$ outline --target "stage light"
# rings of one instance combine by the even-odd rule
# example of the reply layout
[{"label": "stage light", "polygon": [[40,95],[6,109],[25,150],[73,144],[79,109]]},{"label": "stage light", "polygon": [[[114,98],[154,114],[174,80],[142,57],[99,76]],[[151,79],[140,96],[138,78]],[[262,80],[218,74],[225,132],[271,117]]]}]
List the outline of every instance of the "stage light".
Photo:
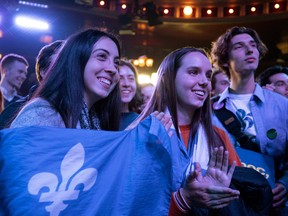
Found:
[{"label": "stage light", "polygon": [[44,20],[42,20],[38,18],[30,17],[22,15],[19,15],[15,17],[14,21],[15,23],[18,27],[23,28],[34,30],[46,31],[50,29],[49,23]]},{"label": "stage light", "polygon": [[240,14],[240,7],[224,7],[224,16],[228,17],[231,16],[229,17],[239,16]]},{"label": "stage light", "polygon": [[201,16],[204,17],[217,17],[217,15],[218,9],[216,8],[202,8],[201,11]]},{"label": "stage light", "polygon": [[140,67],[152,67],[154,62],[154,59],[153,58],[149,58],[145,55],[138,57],[138,59],[136,59],[132,60],[132,62],[135,66]]},{"label": "stage light", "polygon": [[110,1],[108,0],[103,1],[105,0],[99,0],[101,1],[97,1],[97,7],[102,8],[109,9],[110,3]]},{"label": "stage light", "polygon": [[145,74],[139,74],[138,79],[138,83],[141,84],[145,84],[150,83],[151,80],[149,75]]},{"label": "stage light", "polygon": [[127,5],[126,4],[122,4],[121,7],[124,11],[127,7]]},{"label": "stage light", "polygon": [[155,72],[151,74],[151,76],[150,80],[151,78],[150,82],[155,86],[156,86],[158,79],[158,74]]},{"label": "stage light", "polygon": [[254,5],[247,5],[246,8],[246,14],[249,15],[258,15],[263,13],[263,5],[261,4],[256,5],[252,4]]},{"label": "stage light", "polygon": [[158,10],[160,15],[163,16],[168,17],[172,17],[174,16],[175,8],[171,7],[159,7],[159,8]]},{"label": "stage light", "polygon": [[196,8],[192,8],[191,6],[185,6],[184,8],[180,8],[180,12],[179,16],[181,17],[188,18],[195,17],[196,12]]},{"label": "stage light", "polygon": [[286,1],[282,1],[280,2],[275,3],[271,2],[269,5],[269,11],[270,13],[285,12],[286,10],[286,5],[287,5]]},{"label": "stage light", "polygon": [[192,7],[188,6],[185,6],[183,10],[184,15],[188,16],[192,16],[191,15],[193,11]]},{"label": "stage light", "polygon": [[31,2],[25,1],[18,1],[19,4],[29,6],[35,7],[46,8],[47,10],[48,6],[47,4],[43,4]]},{"label": "stage light", "polygon": [[280,7],[280,5],[276,3],[274,6],[275,9],[279,9]]}]

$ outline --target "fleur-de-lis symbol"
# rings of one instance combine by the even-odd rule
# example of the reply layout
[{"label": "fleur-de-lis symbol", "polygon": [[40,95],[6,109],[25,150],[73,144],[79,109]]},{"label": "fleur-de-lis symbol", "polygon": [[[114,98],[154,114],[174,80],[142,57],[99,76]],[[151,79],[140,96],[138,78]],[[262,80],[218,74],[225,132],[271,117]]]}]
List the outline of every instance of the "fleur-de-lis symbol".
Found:
[{"label": "fleur-de-lis symbol", "polygon": [[80,170],[84,163],[85,156],[85,152],[83,147],[81,143],[78,143],[69,150],[62,161],[61,165],[61,169],[62,181],[58,180],[58,178],[55,174],[47,172],[38,173],[33,176],[30,180],[28,184],[28,190],[30,194],[34,195],[38,195],[38,194],[42,188],[48,188],[50,191],[41,193],[40,197],[39,202],[49,202],[49,205],[45,207],[46,211],[50,212],[50,216],[58,216],[68,205],[62,201],[74,200],[78,199],[79,193],[80,191],[76,189],[76,185],[83,184],[83,191],[87,191],[95,184],[97,176],[97,170],[93,168],[87,168],[83,170]]}]

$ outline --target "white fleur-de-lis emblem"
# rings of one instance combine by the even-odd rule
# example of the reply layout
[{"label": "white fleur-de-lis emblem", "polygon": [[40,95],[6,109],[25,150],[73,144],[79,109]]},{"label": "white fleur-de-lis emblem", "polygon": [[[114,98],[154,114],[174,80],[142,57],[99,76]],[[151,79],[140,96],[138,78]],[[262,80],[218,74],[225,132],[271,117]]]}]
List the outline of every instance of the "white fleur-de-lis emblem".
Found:
[{"label": "white fleur-de-lis emblem", "polygon": [[93,168],[88,168],[81,170],[79,169],[83,166],[85,157],[85,152],[83,147],[81,143],[78,143],[70,149],[64,158],[61,164],[61,169],[62,181],[58,179],[58,178],[54,173],[44,172],[36,174],[31,178],[28,184],[28,190],[30,194],[34,195],[38,195],[38,194],[42,188],[47,188],[50,190],[48,192],[44,192],[40,194],[39,202],[49,202],[49,205],[45,207],[46,211],[50,212],[50,216],[58,216],[68,205],[62,201],[77,200],[79,195],[79,190],[75,189],[78,184],[83,184],[83,191],[87,191],[95,184],[97,176],[97,170]]}]

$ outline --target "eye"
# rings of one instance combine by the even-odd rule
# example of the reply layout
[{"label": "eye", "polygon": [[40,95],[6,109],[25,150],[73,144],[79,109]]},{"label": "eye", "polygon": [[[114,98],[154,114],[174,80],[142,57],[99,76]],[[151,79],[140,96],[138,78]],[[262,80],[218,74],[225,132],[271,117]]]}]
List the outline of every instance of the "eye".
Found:
[{"label": "eye", "polygon": [[105,61],[107,58],[107,54],[103,53],[99,53],[98,55],[97,53],[97,59],[101,61]]},{"label": "eye", "polygon": [[192,69],[188,71],[188,74],[193,75],[197,75],[199,73],[198,70]]},{"label": "eye", "polygon": [[120,64],[120,60],[119,59],[115,59],[117,60],[114,60],[114,64],[117,69],[119,69]]},{"label": "eye", "polygon": [[236,50],[242,48],[242,45],[238,45],[240,44],[234,46],[235,51]]},{"label": "eye", "polygon": [[275,85],[279,87],[284,85],[284,82],[283,82],[279,81],[281,82],[276,82],[276,84]]},{"label": "eye", "polygon": [[212,80],[211,79],[212,72],[210,71],[206,73],[206,76],[208,80]]}]

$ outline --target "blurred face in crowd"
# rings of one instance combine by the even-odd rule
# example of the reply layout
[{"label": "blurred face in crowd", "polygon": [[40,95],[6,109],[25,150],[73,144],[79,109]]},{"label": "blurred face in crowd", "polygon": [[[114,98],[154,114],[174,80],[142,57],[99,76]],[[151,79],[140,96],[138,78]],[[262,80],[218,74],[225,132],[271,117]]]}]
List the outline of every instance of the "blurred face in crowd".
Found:
[{"label": "blurred face in crowd", "polygon": [[146,104],[147,104],[147,103],[151,97],[154,91],[155,87],[155,85],[154,87],[151,83],[151,85],[148,85],[141,88],[141,94],[143,99],[143,103]]},{"label": "blurred face in crowd", "polygon": [[84,72],[84,85],[85,83],[84,99],[89,108],[96,102],[102,99],[107,97],[115,87],[119,81],[119,74],[118,70],[119,64],[119,51],[115,43],[111,39],[106,37],[101,37],[95,44],[89,59],[85,67]]},{"label": "blurred face in crowd", "polygon": [[286,97],[288,97],[288,75],[284,73],[278,73],[271,76],[270,75],[269,81],[270,81],[272,86],[274,87],[274,91]]},{"label": "blurred face in crowd", "polygon": [[203,106],[204,102],[209,95],[211,90],[211,86],[210,79],[212,72],[212,67],[209,60],[206,56],[199,52],[190,52],[185,55],[181,61],[181,65],[178,70],[176,75],[175,82],[177,97],[177,109],[185,115],[191,115],[197,109]]},{"label": "blurred face in crowd", "polygon": [[19,90],[25,80],[26,80],[28,72],[28,67],[23,63],[19,61],[14,61],[14,62],[7,66],[4,70],[6,83],[13,88]]},{"label": "blurred face in crowd", "polygon": [[214,78],[215,78],[215,82],[214,89],[212,91],[214,96],[221,94],[230,84],[230,82],[226,74],[222,73],[217,73],[219,74],[216,74]]},{"label": "blurred face in crowd", "polygon": [[133,71],[126,65],[122,65],[124,66],[120,66],[119,71],[120,76],[120,80],[119,84],[120,90],[121,99],[122,103],[124,103],[128,104],[134,97],[135,96],[137,87],[135,75]]}]

